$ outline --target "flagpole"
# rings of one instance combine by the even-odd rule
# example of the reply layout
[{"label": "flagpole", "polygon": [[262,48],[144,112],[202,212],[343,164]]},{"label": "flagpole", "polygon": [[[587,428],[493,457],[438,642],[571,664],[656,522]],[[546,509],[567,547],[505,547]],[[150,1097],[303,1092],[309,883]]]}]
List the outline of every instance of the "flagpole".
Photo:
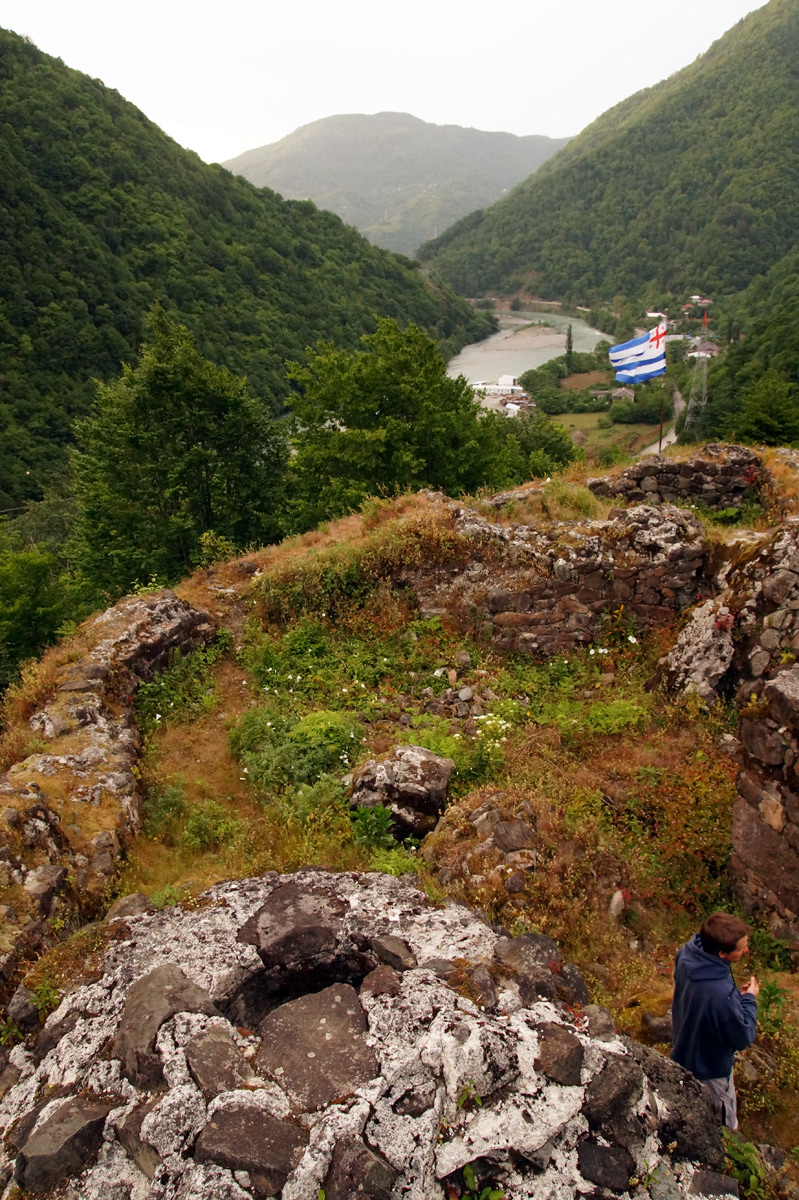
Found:
[{"label": "flagpole", "polygon": [[658,449],[658,455],[661,451],[663,429],[664,404],[665,382],[665,375],[664,377],[661,389],[660,421]]}]

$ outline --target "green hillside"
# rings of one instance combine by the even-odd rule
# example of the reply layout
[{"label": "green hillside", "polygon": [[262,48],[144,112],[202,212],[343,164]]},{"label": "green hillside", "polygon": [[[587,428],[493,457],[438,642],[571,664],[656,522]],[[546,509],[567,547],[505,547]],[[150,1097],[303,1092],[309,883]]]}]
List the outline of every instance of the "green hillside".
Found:
[{"label": "green hillside", "polygon": [[691,438],[728,437],[772,445],[796,444],[799,440],[799,249],[794,249],[777,263],[766,275],[756,277],[747,289],[729,303],[733,329],[743,328],[744,336],[730,344],[725,353],[710,364],[708,372],[708,404],[690,432]]},{"label": "green hillside", "polygon": [[310,198],[354,225],[375,244],[412,257],[421,243],[474,209],[492,203],[534,171],[569,140],[533,135],[521,137],[506,133],[431,124],[404,113],[386,112],[372,115],[336,115],[303,126],[278,142],[243,153],[223,165],[258,186],[268,186],[290,198]]},{"label": "green hillside", "polygon": [[472,295],[525,282],[542,294],[584,302],[621,295],[656,303],[660,297],[686,290],[728,294],[741,289],[792,249],[799,215],[799,8],[794,0],[774,0],[733,27],[696,62],[656,86],[635,95],[603,115],[541,169],[486,211],[472,213],[420,251],[455,288]]},{"label": "green hillside", "polygon": [[156,299],[194,331],[202,354],[248,377],[251,392],[278,410],[288,392],[284,364],[321,338],[352,349],[375,325],[374,314],[416,321],[449,352],[488,332],[488,323],[448,290],[428,285],[415,265],[376,248],[332,214],[258,189],[180,148],[132,105],[100,82],[71,69],[11,32],[0,31],[0,445],[0,508],[7,509],[37,495],[64,463],[74,419],[85,412],[94,393],[93,378],[116,378],[122,360],[131,360],[142,337],[142,318]]}]

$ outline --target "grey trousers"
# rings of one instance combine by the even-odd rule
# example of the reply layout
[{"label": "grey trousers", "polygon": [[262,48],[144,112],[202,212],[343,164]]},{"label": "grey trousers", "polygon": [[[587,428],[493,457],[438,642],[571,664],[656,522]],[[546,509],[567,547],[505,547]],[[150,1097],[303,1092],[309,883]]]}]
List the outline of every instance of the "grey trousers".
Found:
[{"label": "grey trousers", "polygon": [[738,1129],[737,1110],[737,1101],[732,1072],[728,1078],[718,1078],[702,1080],[701,1081],[711,1100],[712,1105],[725,1126],[732,1131]]}]

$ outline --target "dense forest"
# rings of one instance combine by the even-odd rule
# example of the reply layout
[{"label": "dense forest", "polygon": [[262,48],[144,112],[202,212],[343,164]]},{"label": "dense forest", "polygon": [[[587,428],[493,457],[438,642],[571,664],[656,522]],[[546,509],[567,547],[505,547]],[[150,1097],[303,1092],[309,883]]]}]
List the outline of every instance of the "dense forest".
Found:
[{"label": "dense forest", "polygon": [[729,306],[734,326],[745,329],[745,336],[732,341],[725,353],[710,364],[708,371],[708,403],[690,433],[691,438],[719,437],[778,445],[789,445],[799,441],[799,249],[794,249],[777,263],[766,275],[756,277],[743,293],[732,299]]},{"label": "dense forest", "polygon": [[132,360],[142,339],[144,315],[156,300],[191,328],[203,354],[247,378],[250,393],[277,412],[290,392],[284,363],[304,358],[306,348],[322,338],[352,349],[383,315],[420,324],[448,353],[489,331],[489,322],[445,287],[428,284],[415,264],[376,248],[331,213],[319,211],[312,203],[285,201],[180,148],[132,105],[100,82],[71,69],[11,32],[0,31],[0,443],[0,509],[9,509],[37,496],[62,470],[75,419],[86,412],[94,394],[93,378],[109,381],[118,374],[121,362]]},{"label": "dense forest", "polygon": [[173,583],[195,568],[306,529],[380,498],[430,485],[455,495],[484,486],[495,489],[556,471],[579,456],[566,430],[537,413],[513,421],[482,408],[464,378],[451,379],[435,342],[416,325],[382,317],[354,351],[323,342],[306,363],[291,363],[290,419],[278,420],[247,391],[246,380],[200,354],[193,334],[156,304],[145,320],[146,338],[137,362],[110,383],[97,383],[95,401],[77,426],[69,484],[0,523],[0,690],[15,678],[21,663],[79,619],[128,591]]},{"label": "dense forest", "polygon": [[223,164],[256,185],[270,187],[290,198],[310,198],[354,225],[375,244],[413,257],[419,245],[469,212],[493,202],[532,173],[569,140],[535,135],[522,136],[425,122],[406,113],[385,112],[371,115],[358,114],[330,116],[302,127],[277,142],[241,154]]},{"label": "dense forest", "polygon": [[741,290],[792,250],[799,213],[799,9],[794,0],[773,0],[738,23],[691,66],[609,110],[506,197],[487,209],[470,214],[419,252],[448,282],[467,295],[481,295],[488,289],[514,289],[525,283],[539,295],[587,303],[623,296],[659,306],[680,292],[731,293]]}]

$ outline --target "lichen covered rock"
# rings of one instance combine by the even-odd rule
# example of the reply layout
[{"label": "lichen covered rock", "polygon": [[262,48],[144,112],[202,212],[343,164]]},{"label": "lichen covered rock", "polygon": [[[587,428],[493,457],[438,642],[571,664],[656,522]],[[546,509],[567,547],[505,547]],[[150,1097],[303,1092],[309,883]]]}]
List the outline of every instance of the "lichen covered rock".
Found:
[{"label": "lichen covered rock", "polygon": [[[508,1196],[575,1198],[599,1186],[623,1194],[631,1173],[663,1164],[685,1195],[698,1168],[717,1169],[722,1165],[721,1139],[702,1089],[684,1070],[602,1028],[601,1041],[553,986],[550,999],[540,998],[546,970],[559,980],[557,949],[547,938],[501,936],[461,905],[432,906],[412,879],[309,871],[217,885],[191,911],[171,910],[128,917],[129,935],[108,950],[101,979],[69,993],[45,1029],[63,1031],[40,1058],[21,1046],[12,1051],[18,1076],[0,1102],[0,1132],[8,1136],[5,1162],[29,1188],[54,1181],[53,1167],[83,1200],[179,1200],[280,1196],[287,1200],[315,1200],[316,1195],[443,1200],[452,1182],[463,1192],[462,1168],[471,1164],[481,1185],[502,1186]],[[314,970],[303,969],[298,941],[282,975],[266,965],[279,933],[276,913],[300,925],[323,904],[328,932],[311,947]],[[493,991],[486,1005],[475,1004],[442,979],[453,960],[485,973]]]}]

